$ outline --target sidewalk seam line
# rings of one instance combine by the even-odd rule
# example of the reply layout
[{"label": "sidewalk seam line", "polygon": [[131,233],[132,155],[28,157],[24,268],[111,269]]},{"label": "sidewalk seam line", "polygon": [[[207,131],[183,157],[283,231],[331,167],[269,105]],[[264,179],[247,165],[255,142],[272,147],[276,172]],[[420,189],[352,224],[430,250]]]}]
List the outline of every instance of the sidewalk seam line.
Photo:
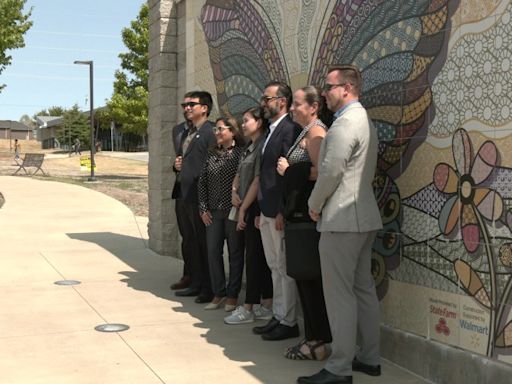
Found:
[{"label": "sidewalk seam line", "polygon": [[[97,309],[93,307],[91,303],[89,303],[87,299],[77,290],[75,286],[71,286],[71,287],[87,305],[99,316],[101,320],[102,320],[106,323],[109,323],[108,322],[105,318]],[[42,252],[39,252],[40,254],[51,267],[64,279],[66,279],[66,278],[49,260]]]},{"label": "sidewalk seam line", "polygon": [[122,336],[122,335],[117,332],[116,332],[118,336],[132,352],[136,355],[151,372],[164,384],[166,384],[166,383],[155,371],[136,351],[133,348]]}]

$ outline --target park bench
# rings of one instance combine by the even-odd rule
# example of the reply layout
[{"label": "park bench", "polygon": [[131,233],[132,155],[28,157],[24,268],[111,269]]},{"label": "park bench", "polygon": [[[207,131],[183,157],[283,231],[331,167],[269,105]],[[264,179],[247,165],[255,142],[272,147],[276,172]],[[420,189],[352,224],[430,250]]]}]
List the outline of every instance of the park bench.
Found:
[{"label": "park bench", "polygon": [[[43,171],[42,166],[44,159],[45,154],[30,153],[26,153],[21,164],[18,164],[19,168],[12,174],[15,175],[22,169],[24,170],[26,175],[32,175],[36,174],[39,170],[46,176],[48,175]],[[26,167],[34,167],[37,169],[31,174],[27,171]]]}]

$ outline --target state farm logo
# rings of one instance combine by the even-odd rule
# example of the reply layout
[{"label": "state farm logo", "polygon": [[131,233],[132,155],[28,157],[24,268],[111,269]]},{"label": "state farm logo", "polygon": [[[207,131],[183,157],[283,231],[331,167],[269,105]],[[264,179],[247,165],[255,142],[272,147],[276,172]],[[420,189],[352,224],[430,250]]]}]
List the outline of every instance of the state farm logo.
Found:
[{"label": "state farm logo", "polygon": [[436,324],[435,329],[438,334],[444,334],[445,336],[449,336],[451,332],[448,326],[447,325],[446,321],[444,318],[440,318],[438,324]]}]

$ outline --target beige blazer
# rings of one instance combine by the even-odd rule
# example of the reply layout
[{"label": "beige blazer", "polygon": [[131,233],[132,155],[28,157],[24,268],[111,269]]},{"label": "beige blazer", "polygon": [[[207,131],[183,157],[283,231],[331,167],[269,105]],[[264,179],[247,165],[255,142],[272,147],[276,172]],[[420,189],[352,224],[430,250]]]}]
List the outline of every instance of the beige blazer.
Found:
[{"label": "beige blazer", "polygon": [[363,106],[358,102],[349,105],[333,123],[322,142],[319,157],[318,177],[308,202],[309,207],[313,210],[322,214],[316,229],[321,232],[367,232],[382,229],[382,223],[380,214],[374,194],[372,184],[374,178],[378,151],[378,142],[377,133]]}]

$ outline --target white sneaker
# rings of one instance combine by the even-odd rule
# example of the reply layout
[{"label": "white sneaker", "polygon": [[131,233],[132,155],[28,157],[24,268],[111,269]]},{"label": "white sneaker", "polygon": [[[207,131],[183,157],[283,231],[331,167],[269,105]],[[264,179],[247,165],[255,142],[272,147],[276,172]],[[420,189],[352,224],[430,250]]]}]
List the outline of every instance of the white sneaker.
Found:
[{"label": "white sneaker", "polygon": [[272,319],[273,315],[272,309],[268,309],[262,305],[258,305],[260,306],[255,306],[253,307],[254,319],[257,320],[268,320]]},{"label": "white sneaker", "polygon": [[228,316],[224,318],[224,322],[227,324],[235,325],[236,324],[242,324],[254,322],[254,315],[251,310],[250,312],[242,306],[239,306]]}]

